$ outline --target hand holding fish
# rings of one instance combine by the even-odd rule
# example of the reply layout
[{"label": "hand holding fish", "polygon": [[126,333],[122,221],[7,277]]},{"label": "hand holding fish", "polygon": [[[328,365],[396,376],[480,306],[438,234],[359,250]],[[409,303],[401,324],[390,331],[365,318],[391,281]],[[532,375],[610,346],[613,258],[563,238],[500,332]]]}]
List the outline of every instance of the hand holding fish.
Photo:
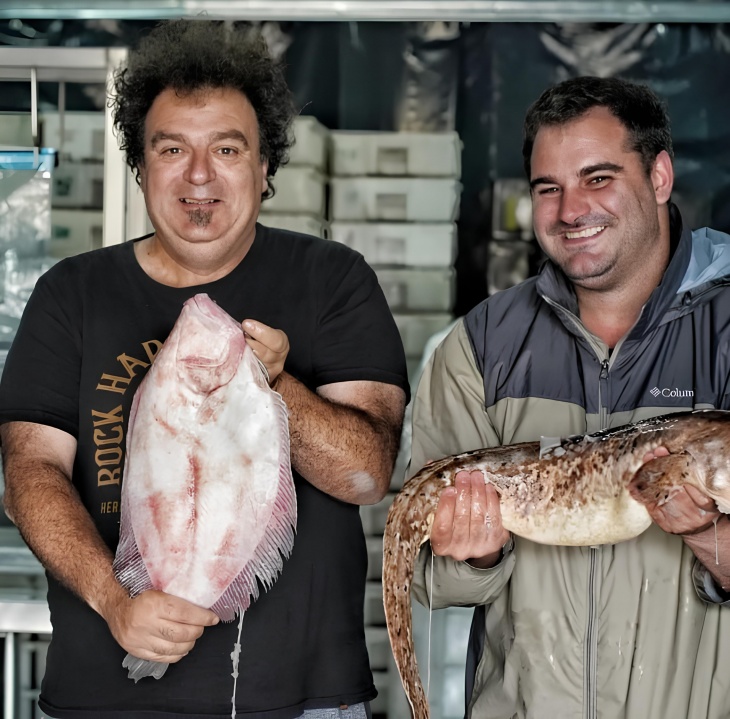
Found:
[{"label": "hand holding fish", "polygon": [[137,658],[167,664],[177,662],[189,652],[206,627],[218,624],[219,618],[212,611],[202,608],[175,596],[154,590],[148,590],[133,598],[126,597],[117,602],[105,614],[105,618],[114,637],[123,648]]},{"label": "hand holding fish", "polygon": [[644,504],[653,521],[667,533],[682,535],[696,534],[712,527],[721,514],[714,499],[705,494],[698,488],[687,484],[674,486],[665,496],[657,498],[655,491],[647,490],[662,475],[666,472],[669,464],[675,462],[666,447],[659,447],[644,456],[645,463],[630,484],[630,491],[633,497]]},{"label": "hand holding fish", "polygon": [[245,319],[242,324],[246,340],[257,358],[265,366],[269,380],[269,385],[272,386],[283,370],[285,361],[290,347],[287,335],[281,330],[275,329],[255,320]]},{"label": "hand holding fish", "polygon": [[502,549],[511,535],[502,525],[499,496],[493,486],[485,483],[483,474],[479,471],[462,471],[455,474],[455,485],[443,490],[436,512],[430,540],[434,555],[449,556],[458,561],[465,561],[477,568],[491,568],[500,559]]}]

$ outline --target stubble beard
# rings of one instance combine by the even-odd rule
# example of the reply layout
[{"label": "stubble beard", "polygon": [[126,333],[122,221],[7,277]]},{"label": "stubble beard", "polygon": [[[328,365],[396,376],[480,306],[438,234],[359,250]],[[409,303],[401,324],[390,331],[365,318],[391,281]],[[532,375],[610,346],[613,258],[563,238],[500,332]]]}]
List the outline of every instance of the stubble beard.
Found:
[{"label": "stubble beard", "polygon": [[197,208],[189,211],[188,214],[190,222],[195,225],[203,228],[208,226],[212,220],[212,210],[204,210]]}]

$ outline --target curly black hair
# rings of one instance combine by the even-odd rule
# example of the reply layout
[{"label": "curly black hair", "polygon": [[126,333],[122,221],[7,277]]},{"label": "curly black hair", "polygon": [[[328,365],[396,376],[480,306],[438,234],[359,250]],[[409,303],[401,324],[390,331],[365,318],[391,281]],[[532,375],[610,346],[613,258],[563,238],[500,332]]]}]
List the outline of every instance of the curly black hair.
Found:
[{"label": "curly black hair", "polygon": [[268,161],[269,190],[263,194],[264,200],[275,193],[270,181],[279,167],[287,162],[289,149],[292,143],[291,124],[295,113],[293,100],[280,65],[273,60],[261,35],[249,27],[214,21],[184,19],[165,22],[155,27],[130,54],[127,63],[115,72],[110,100],[115,127],[128,164],[134,171],[139,183],[139,169],[144,160],[144,133],[146,116],[157,96],[166,89],[172,89],[181,97],[206,89],[233,88],[244,94],[253,107],[258,120],[261,158]]},{"label": "curly black hair", "polygon": [[579,118],[594,107],[606,107],[624,126],[628,132],[631,149],[640,155],[644,171],[649,176],[657,156],[662,150],[666,150],[670,158],[674,157],[669,116],[661,100],[649,87],[620,78],[602,78],[590,76],[581,76],[564,81],[546,90],[529,108],[524,122],[523,139],[523,165],[529,181],[531,172],[531,155],[536,135],[542,126],[559,126]]}]

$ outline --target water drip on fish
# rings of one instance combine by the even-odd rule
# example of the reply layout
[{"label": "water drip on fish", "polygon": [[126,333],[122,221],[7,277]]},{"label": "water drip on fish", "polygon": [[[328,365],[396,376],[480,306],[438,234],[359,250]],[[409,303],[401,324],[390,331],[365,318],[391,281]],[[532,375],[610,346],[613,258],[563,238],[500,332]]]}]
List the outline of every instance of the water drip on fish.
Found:
[{"label": "water drip on fish", "polygon": [[[135,395],[130,416],[122,491],[120,540],[113,565],[118,580],[134,596],[153,588],[212,610],[225,622],[242,615],[259,594],[259,586],[272,587],[293,547],[296,518],[296,498],[290,463],[287,409],[280,395],[271,389],[260,364],[246,342],[241,325],[203,293],[186,301],[178,320]],[[127,656],[123,664],[134,681],[146,676],[162,677],[168,665]]]},{"label": "water drip on fish", "polygon": [[[429,718],[428,702],[420,679],[413,644],[411,602],[411,587],[415,563],[422,544],[428,540],[442,489],[454,484],[455,475],[461,471],[481,471],[486,482],[493,484],[499,494],[503,526],[516,535],[543,544],[577,546],[612,544],[632,539],[648,528],[652,521],[643,503],[664,503],[686,484],[693,485],[716,502],[719,511],[730,513],[730,411],[700,410],[663,416],[595,434],[545,442],[532,442],[466,452],[430,463],[408,480],[390,507],[384,535],[383,584],[386,621],[393,654],[414,718]],[[647,461],[646,457],[662,446],[670,453]],[[629,484],[639,499],[629,493]]]}]

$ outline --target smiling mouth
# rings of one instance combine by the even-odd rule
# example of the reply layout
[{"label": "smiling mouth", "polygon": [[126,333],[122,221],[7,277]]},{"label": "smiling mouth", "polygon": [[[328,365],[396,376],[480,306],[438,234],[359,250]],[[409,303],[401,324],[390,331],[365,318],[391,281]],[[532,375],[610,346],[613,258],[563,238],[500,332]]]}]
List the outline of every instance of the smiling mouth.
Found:
[{"label": "smiling mouth", "polygon": [[216,199],[205,199],[183,198],[179,198],[180,202],[184,203],[184,204],[196,206],[214,204],[220,201]]},{"label": "smiling mouth", "polygon": [[605,226],[599,226],[584,228],[580,230],[572,231],[565,231],[565,237],[570,240],[576,239],[587,238],[591,237],[599,233],[608,227],[604,225]]}]

